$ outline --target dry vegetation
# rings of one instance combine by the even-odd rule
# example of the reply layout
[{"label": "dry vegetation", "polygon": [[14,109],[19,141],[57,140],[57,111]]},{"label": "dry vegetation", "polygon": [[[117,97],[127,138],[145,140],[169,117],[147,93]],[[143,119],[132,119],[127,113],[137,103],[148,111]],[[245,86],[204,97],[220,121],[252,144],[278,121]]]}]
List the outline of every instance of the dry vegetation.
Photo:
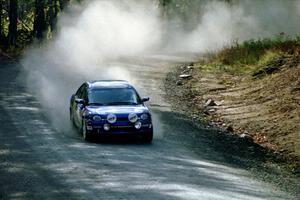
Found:
[{"label": "dry vegetation", "polygon": [[[180,107],[194,116],[203,113],[205,117],[211,125],[217,126],[233,131],[237,134],[251,138],[256,142],[283,155],[289,162],[292,169],[298,171],[300,164],[300,50],[299,39],[285,39],[282,37],[271,40],[248,41],[241,45],[236,45],[225,49],[211,56],[207,59],[193,64],[193,68],[189,70],[185,67],[179,70],[182,73],[192,74],[192,78],[183,80],[176,86],[177,90],[181,91],[181,99],[189,102],[187,107],[182,106]],[[204,106],[208,99],[212,99],[215,104],[208,106]]]}]

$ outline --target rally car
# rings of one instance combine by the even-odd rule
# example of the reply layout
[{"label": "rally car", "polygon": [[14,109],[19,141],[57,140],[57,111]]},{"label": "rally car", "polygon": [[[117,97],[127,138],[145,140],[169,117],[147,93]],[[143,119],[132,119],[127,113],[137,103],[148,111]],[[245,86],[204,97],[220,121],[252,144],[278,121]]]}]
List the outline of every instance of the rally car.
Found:
[{"label": "rally car", "polygon": [[110,80],[101,80],[97,81],[86,82],[81,85],[75,94],[72,95],[70,102],[70,119],[73,125],[81,132],[84,139],[88,141],[95,137],[104,137],[114,135],[114,136],[127,135],[131,135],[139,137],[146,143],[151,143],[153,138],[153,126],[150,112],[144,102],[149,101],[149,98],[141,98],[134,87],[128,81]]}]

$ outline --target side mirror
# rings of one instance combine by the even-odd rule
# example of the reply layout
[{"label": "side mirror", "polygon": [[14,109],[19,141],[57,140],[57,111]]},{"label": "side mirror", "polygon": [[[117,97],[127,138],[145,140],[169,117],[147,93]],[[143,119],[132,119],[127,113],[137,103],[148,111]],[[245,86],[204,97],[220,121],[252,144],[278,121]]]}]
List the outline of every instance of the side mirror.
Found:
[{"label": "side mirror", "polygon": [[83,104],[84,105],[85,104],[85,100],[83,99],[75,99],[75,102],[78,104]]},{"label": "side mirror", "polygon": [[142,102],[146,102],[150,100],[150,98],[149,97],[145,97],[141,99]]}]

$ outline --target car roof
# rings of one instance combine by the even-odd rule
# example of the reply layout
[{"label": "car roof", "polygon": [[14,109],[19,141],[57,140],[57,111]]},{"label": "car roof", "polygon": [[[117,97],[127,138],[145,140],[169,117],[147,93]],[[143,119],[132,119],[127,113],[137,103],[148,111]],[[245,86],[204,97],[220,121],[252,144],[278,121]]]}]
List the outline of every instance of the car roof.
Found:
[{"label": "car roof", "polygon": [[133,88],[133,87],[128,81],[122,80],[96,80],[88,82],[87,82],[90,89],[105,88]]}]

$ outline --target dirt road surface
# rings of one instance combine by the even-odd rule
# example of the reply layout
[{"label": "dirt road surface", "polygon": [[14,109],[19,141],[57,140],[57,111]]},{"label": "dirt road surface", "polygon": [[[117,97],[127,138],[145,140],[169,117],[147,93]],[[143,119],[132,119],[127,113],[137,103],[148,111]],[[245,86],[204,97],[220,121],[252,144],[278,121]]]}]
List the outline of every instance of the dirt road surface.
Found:
[{"label": "dirt road surface", "polygon": [[154,140],[150,146],[136,142],[124,142],[112,141],[105,143],[86,143],[77,132],[58,132],[49,122],[43,110],[31,92],[26,90],[24,82],[17,77],[22,67],[15,62],[1,61],[0,66],[0,178],[0,199],[133,199],[142,200],[177,199],[188,200],[211,199],[293,199],[294,197],[267,183],[255,179],[253,174],[237,164],[233,166],[217,147],[210,131],[198,129],[188,124],[185,120],[171,112],[169,105],[163,98],[164,93],[161,87],[161,81],[164,77],[167,70],[166,66],[174,65],[178,60],[168,57],[154,57],[150,59],[138,60],[130,64],[124,64],[124,67],[128,67],[135,73],[140,75],[136,83],[142,94],[150,96],[152,100],[150,104],[153,114],[155,126]]}]

